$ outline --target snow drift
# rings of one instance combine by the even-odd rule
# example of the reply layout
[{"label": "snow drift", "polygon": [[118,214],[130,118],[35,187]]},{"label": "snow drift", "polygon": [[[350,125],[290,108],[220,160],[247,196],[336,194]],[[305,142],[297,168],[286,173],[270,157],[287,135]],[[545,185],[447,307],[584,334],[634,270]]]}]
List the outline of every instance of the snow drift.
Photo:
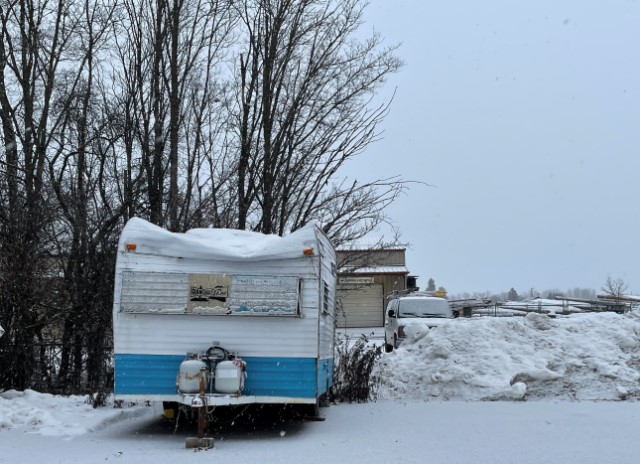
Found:
[{"label": "snow drift", "polygon": [[640,317],[637,312],[622,315],[613,313],[583,314],[560,318],[553,318],[532,312],[525,317],[457,319],[446,325],[429,331],[417,339],[403,344],[399,349],[382,357],[375,371],[382,381],[379,398],[433,400],[531,400],[549,398],[576,400],[624,400],[640,398]]}]

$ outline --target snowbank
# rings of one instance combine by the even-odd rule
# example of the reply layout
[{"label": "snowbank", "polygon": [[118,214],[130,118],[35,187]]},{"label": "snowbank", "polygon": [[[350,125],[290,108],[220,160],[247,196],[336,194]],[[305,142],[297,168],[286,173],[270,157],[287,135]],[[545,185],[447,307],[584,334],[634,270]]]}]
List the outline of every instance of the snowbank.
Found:
[{"label": "snowbank", "polygon": [[573,400],[622,400],[640,398],[640,316],[636,312],[622,315],[612,313],[586,314],[554,319],[532,312],[525,317],[457,319],[445,326],[433,329],[416,340],[404,344],[392,353],[383,356],[375,372],[382,380],[379,398],[434,400],[516,400],[554,398]]},{"label": "snowbank", "polygon": [[20,391],[8,390],[0,393],[0,437],[3,431],[11,430],[48,436],[57,436],[65,438],[71,438],[90,432],[99,430],[114,422],[143,414],[146,410],[142,407],[115,409],[111,407],[93,408],[87,398],[83,396],[63,396],[39,393],[32,390]]}]

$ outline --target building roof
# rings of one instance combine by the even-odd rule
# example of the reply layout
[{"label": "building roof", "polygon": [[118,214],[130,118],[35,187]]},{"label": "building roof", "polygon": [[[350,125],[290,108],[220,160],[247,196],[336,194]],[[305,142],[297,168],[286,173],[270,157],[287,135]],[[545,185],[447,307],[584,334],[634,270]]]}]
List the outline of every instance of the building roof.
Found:
[{"label": "building roof", "polygon": [[409,272],[408,268],[403,265],[384,265],[380,266],[368,266],[360,267],[346,266],[338,269],[338,274],[408,274]]},{"label": "building roof", "polygon": [[402,245],[388,245],[382,246],[373,244],[369,245],[363,244],[358,245],[344,245],[336,248],[336,251],[342,253],[356,252],[371,251],[406,251],[406,246]]}]

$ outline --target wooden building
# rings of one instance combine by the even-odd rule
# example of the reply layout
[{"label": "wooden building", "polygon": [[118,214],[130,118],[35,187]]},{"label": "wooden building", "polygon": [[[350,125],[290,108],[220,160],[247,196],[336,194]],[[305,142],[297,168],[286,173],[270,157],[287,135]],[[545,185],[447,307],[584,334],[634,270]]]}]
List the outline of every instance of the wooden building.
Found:
[{"label": "wooden building", "polygon": [[337,296],[336,327],[341,328],[353,328],[380,327],[384,326],[384,311],[386,307],[386,294],[396,290],[404,290],[410,287],[415,287],[415,277],[409,275],[405,259],[406,247],[394,247],[382,249],[359,249],[337,250],[338,281]]}]

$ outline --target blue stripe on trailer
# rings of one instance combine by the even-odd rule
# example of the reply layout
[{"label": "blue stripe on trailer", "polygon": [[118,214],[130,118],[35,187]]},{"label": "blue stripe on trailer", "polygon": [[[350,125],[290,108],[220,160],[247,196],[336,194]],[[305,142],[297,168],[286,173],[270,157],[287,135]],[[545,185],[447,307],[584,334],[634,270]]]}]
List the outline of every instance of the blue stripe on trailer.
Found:
[{"label": "blue stripe on trailer", "polygon": [[176,381],[180,363],[185,360],[185,356],[175,355],[149,355],[127,354],[115,354],[115,379],[114,394],[166,395],[176,394]]},{"label": "blue stripe on trailer", "polygon": [[[247,374],[244,391],[245,395],[301,398],[313,398],[327,390],[332,381],[332,359],[318,360],[314,358],[288,358],[242,357],[247,364]],[[115,354],[115,394],[166,395],[176,394],[176,377],[181,363],[186,357],[177,355],[153,355]]]},{"label": "blue stripe on trailer", "polygon": [[317,383],[318,387],[318,396],[324,394],[333,384],[333,359],[322,359],[318,361]]},{"label": "blue stripe on trailer", "polygon": [[244,395],[304,398],[314,398],[316,394],[316,358],[273,358],[249,357],[244,359],[247,364],[247,376],[245,383]]}]

